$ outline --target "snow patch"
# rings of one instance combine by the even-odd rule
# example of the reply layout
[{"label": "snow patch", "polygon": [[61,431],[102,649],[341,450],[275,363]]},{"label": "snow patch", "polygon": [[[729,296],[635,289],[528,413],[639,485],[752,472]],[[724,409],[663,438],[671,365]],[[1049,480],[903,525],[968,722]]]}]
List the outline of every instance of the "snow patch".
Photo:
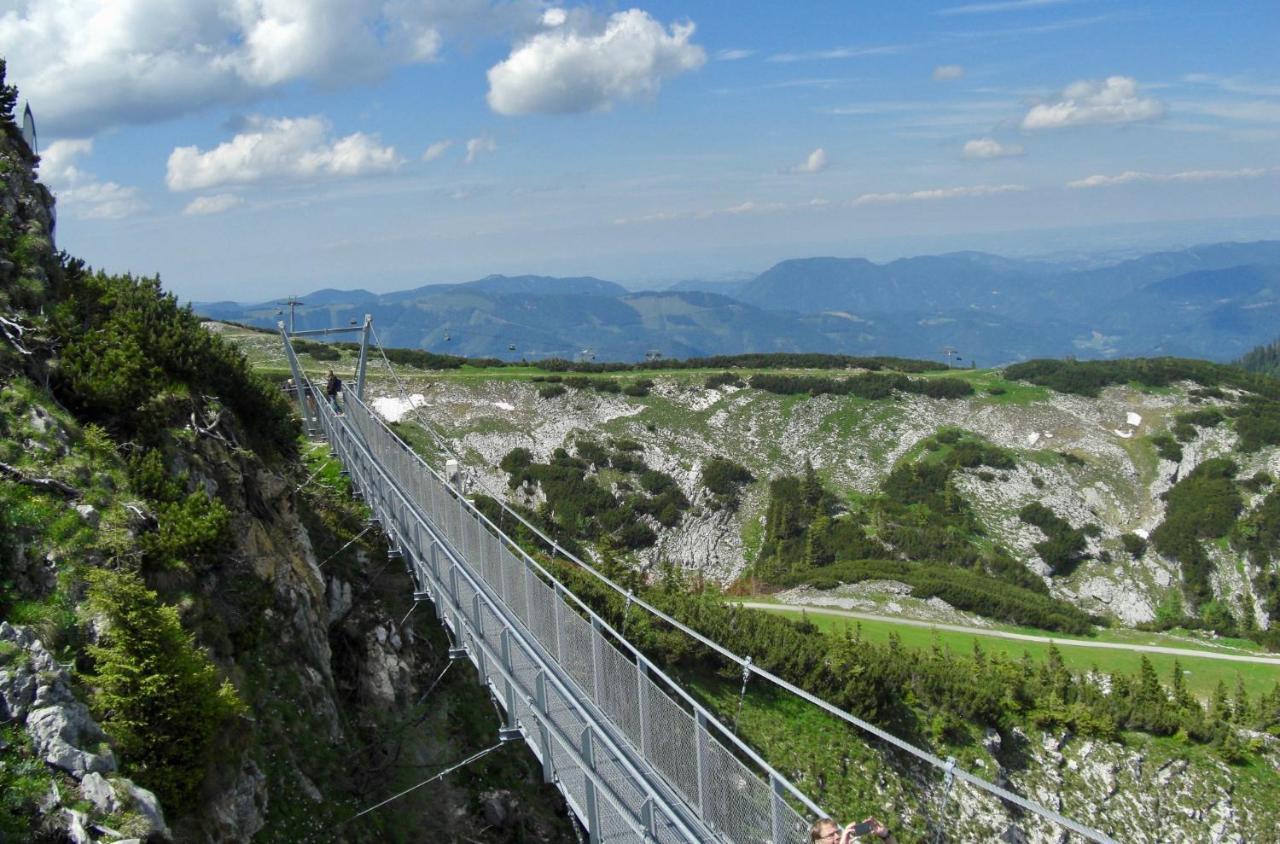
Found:
[{"label": "snow patch", "polygon": [[384,397],[375,399],[372,403],[373,408],[386,422],[398,422],[411,411],[426,404],[425,395],[416,392],[405,399],[394,397]]},{"label": "snow patch", "polygon": [[495,401],[491,403],[495,407],[505,411],[515,411],[515,405],[506,402],[500,401]]},{"label": "snow patch", "polygon": [[1135,412],[1129,411],[1126,416],[1126,423],[1135,428],[1142,424],[1142,416]]}]

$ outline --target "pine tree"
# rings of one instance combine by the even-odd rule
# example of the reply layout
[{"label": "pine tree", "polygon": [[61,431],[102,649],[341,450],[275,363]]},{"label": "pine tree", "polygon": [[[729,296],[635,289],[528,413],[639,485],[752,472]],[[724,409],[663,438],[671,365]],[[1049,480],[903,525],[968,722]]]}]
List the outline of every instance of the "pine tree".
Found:
[{"label": "pine tree", "polygon": [[99,568],[89,573],[88,608],[105,619],[105,633],[100,644],[88,648],[93,660],[93,706],[108,733],[115,739],[126,763],[164,802],[181,811],[190,806],[204,773],[213,739],[226,720],[243,709],[230,682],[219,682],[215,667],[182,627],[176,609],[161,603],[136,575]]},{"label": "pine tree", "polygon": [[5,60],[0,57],[0,121],[6,124],[13,124],[14,116],[18,95],[18,89],[14,86],[5,83],[7,67]]}]

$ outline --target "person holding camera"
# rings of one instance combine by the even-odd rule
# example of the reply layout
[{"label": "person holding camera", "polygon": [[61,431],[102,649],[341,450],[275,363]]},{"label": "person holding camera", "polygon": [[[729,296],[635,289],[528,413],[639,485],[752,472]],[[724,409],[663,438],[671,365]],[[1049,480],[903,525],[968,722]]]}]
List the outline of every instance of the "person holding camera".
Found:
[{"label": "person holding camera", "polygon": [[861,822],[848,824],[843,830],[832,818],[822,818],[815,822],[811,828],[810,837],[811,844],[852,844],[853,839],[862,836],[872,836],[890,844],[897,844],[896,839],[886,826],[876,818],[870,817]]}]

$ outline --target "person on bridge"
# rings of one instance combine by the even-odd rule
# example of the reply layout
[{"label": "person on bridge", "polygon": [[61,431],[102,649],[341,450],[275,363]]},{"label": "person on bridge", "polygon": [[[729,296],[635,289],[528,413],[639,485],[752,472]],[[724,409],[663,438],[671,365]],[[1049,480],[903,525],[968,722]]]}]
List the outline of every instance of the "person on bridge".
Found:
[{"label": "person on bridge", "polygon": [[896,839],[886,826],[876,818],[870,816],[861,823],[866,831],[855,831],[861,824],[853,823],[841,830],[838,824],[831,818],[822,818],[814,823],[810,832],[810,844],[851,844],[855,838],[864,835],[875,837],[890,844],[897,844]]},{"label": "person on bridge", "polygon": [[341,380],[336,375],[333,370],[329,370],[325,393],[329,400],[335,412],[341,413],[341,408],[338,402],[338,396],[343,387]]}]

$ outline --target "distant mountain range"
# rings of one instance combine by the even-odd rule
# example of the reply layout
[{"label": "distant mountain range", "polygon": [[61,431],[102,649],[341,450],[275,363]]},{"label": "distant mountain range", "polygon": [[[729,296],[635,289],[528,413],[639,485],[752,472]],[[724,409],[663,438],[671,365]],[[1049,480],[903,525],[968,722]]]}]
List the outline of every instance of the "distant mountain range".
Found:
[{"label": "distant mountain range", "polygon": [[[916,257],[878,264],[859,258],[816,257],[784,261],[751,279],[723,282],[684,281],[664,291],[631,291],[616,283],[590,277],[494,276],[466,283],[431,285],[394,293],[325,289],[304,296],[295,316],[297,329],[345,326],[369,312],[383,344],[462,355],[534,359],[592,354],[599,360],[637,360],[654,351],[670,357],[776,351],[807,351],[937,358],[949,346],[963,359],[986,366],[1034,357],[1173,355],[1229,361],[1280,335],[1280,241],[1217,244],[1149,255],[1099,268],[1080,269],[971,251]],[[279,303],[246,304],[195,303],[195,311],[209,317],[272,328],[283,317]]]}]

